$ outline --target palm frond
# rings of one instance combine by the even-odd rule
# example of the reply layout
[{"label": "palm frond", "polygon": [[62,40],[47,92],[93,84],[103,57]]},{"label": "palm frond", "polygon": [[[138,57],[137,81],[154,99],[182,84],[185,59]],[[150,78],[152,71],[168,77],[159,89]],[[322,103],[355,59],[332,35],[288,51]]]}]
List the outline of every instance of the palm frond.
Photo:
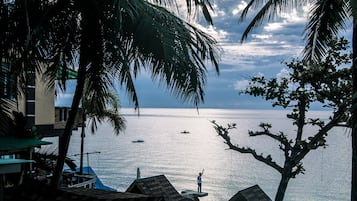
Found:
[{"label": "palm frond", "polygon": [[58,67],[65,60],[71,60],[73,46],[77,44],[74,39],[72,32],[69,30],[74,30],[72,26],[78,23],[72,19],[75,14],[69,9],[64,9],[70,6],[69,1],[51,1],[33,0],[31,1],[11,1],[1,4],[1,17],[0,19],[2,44],[1,49],[1,62],[15,66],[12,70],[14,75],[16,75],[20,83],[19,88],[23,89],[27,81],[35,78],[28,76],[32,74],[27,72],[37,72],[47,79],[49,88],[53,88],[56,69],[46,70],[50,65]]},{"label": "palm frond", "polygon": [[241,14],[239,20],[240,18],[240,22],[241,21],[245,20],[247,15],[248,15],[249,11],[253,9],[256,9],[262,5],[265,4],[266,0],[250,0],[247,4],[245,8],[243,10]]},{"label": "palm frond", "polygon": [[304,0],[251,0],[243,10],[241,15],[240,17],[240,21],[246,20],[245,19],[249,11],[254,10],[258,8],[260,8],[248,25],[247,27],[242,34],[241,38],[241,42],[242,42],[247,39],[248,36],[251,31],[260,26],[263,22],[272,20],[276,18],[280,13],[288,12],[294,9],[299,5],[303,5],[303,4],[308,1]]},{"label": "palm frond", "polygon": [[350,5],[351,9],[351,12],[354,18],[356,19],[357,17],[357,1],[352,1],[354,0],[350,1],[351,7]]},{"label": "palm frond", "polygon": [[11,127],[10,123],[12,120],[11,112],[16,106],[15,102],[7,99],[0,98],[0,120],[1,118],[0,125],[0,136],[10,135],[9,134],[10,129],[11,131]]},{"label": "palm frond", "polygon": [[163,8],[152,4],[148,4],[145,11],[140,12],[140,16],[135,18],[135,20],[128,19],[126,22],[126,31],[123,37],[132,39],[131,48],[136,48],[136,51],[130,53],[131,63],[139,63],[150,71],[154,80],[158,79],[167,85],[171,92],[184,101],[191,101],[197,106],[203,99],[203,87],[205,83],[205,75],[206,69],[204,60],[210,59],[218,73],[218,63],[217,59],[219,50],[215,40],[203,32],[186,23]]},{"label": "palm frond", "polygon": [[12,111],[16,109],[16,105],[15,98],[17,93],[16,88],[16,77],[11,74],[11,66],[4,64],[0,64],[0,120],[1,118],[0,125],[0,136],[4,135],[8,135],[11,129],[10,128],[10,123],[12,119]]},{"label": "palm frond", "polygon": [[[197,15],[202,14],[207,23],[213,25],[213,20],[211,15],[210,12],[214,12],[213,6],[209,0],[186,0],[186,6],[188,14],[188,15],[192,16],[196,16]],[[177,7],[177,1],[171,0],[151,0],[153,1],[148,1],[156,5],[162,6],[169,10],[176,9]]]},{"label": "palm frond", "polygon": [[[244,31],[241,38],[241,42],[245,40],[248,36],[248,35],[254,28],[258,27],[266,20],[268,21],[274,18],[277,14],[276,9],[277,11],[277,8],[274,3],[274,0],[270,0],[265,4],[264,5],[255,16],[248,25]],[[252,5],[253,4],[249,3],[247,7],[243,10],[243,12],[241,16],[241,20],[243,20],[248,11],[248,10]],[[255,0],[254,0],[250,2],[256,2]]]},{"label": "palm frond", "polygon": [[[139,109],[139,100],[134,83],[134,78],[131,73],[130,69],[130,65],[127,63],[123,63],[120,67],[120,69],[118,73],[119,81],[119,83],[122,87],[124,85],[126,91],[131,98],[131,102],[134,104],[134,108],[137,109]],[[141,65],[136,62],[137,63],[133,66],[138,66]]]},{"label": "palm frond", "polygon": [[304,51],[304,60],[309,61],[318,61],[324,56],[326,51],[327,45],[333,38],[337,36],[340,30],[345,28],[346,23],[351,15],[349,7],[349,1],[323,0],[317,0],[313,6],[311,12],[311,16],[305,30],[305,38],[307,41]]},{"label": "palm frond", "polygon": [[119,113],[120,104],[119,103],[119,98],[113,93],[109,90],[114,88],[112,76],[106,71],[104,71],[100,74],[94,75],[89,73],[87,80],[84,92],[83,103],[82,109],[85,114],[89,119],[89,123],[92,133],[96,132],[98,123],[102,123],[104,121],[109,121],[112,125],[116,134],[118,134],[125,129],[125,120]]},{"label": "palm frond", "polygon": [[[98,89],[96,92],[90,91],[86,91],[86,95],[84,98],[83,110],[88,117],[91,130],[93,134],[97,129],[97,124],[105,121],[109,121],[113,127],[116,134],[118,134],[126,128],[125,119],[120,115],[119,110],[120,106],[119,102],[119,98],[113,93]],[[102,96],[102,98],[97,96]]]},{"label": "palm frond", "polygon": [[118,111],[107,109],[103,114],[102,120],[103,119],[104,119],[108,121],[114,129],[114,132],[117,134],[121,133],[126,127],[126,121],[124,117],[118,113]]}]

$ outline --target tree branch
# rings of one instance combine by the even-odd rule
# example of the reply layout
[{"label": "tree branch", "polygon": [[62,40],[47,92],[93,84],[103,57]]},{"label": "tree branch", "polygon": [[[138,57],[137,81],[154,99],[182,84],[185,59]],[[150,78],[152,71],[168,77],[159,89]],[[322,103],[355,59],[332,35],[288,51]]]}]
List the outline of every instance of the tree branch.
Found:
[{"label": "tree branch", "polygon": [[272,138],[273,139],[278,141],[285,146],[285,147],[284,151],[286,148],[291,151],[292,147],[289,140],[288,139],[281,131],[279,135],[277,135],[272,133],[267,129],[263,131],[258,131],[254,132],[252,131],[248,131],[248,132],[251,137],[264,135]]},{"label": "tree branch", "polygon": [[265,157],[262,155],[258,155],[254,149],[249,148],[239,147],[237,143],[237,145],[232,144],[229,134],[229,130],[235,128],[235,124],[228,124],[228,127],[226,128],[217,124],[214,120],[210,122],[214,124],[214,127],[219,136],[221,136],[230,149],[237,151],[241,153],[245,153],[250,154],[257,160],[264,163],[269,166],[281,173],[283,170],[283,168],[275,162],[272,159],[271,155],[269,155]]},{"label": "tree branch", "polygon": [[326,124],[322,129],[320,129],[318,133],[312,137],[309,138],[310,141],[302,145],[303,147],[296,155],[293,159],[296,162],[301,161],[311,150],[316,149],[321,146],[325,146],[325,141],[324,139],[328,131],[330,130],[338,124],[339,120],[338,115],[335,115],[331,120],[331,121]]}]

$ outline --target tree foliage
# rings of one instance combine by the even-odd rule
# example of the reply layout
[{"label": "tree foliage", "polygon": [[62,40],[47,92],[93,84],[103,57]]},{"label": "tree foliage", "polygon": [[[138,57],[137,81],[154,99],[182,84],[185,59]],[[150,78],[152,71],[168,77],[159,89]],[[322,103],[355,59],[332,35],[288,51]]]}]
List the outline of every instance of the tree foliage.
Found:
[{"label": "tree foliage", "polygon": [[[207,61],[211,63],[218,74],[219,48],[214,38],[175,15],[176,1],[172,0],[159,1],[137,0],[57,0],[52,1],[38,0],[0,1],[0,62],[8,64],[14,73],[24,85],[28,79],[33,79],[28,72],[39,72],[47,75],[49,86],[53,85],[55,79],[61,74],[61,86],[64,90],[68,68],[78,70],[77,83],[70,112],[59,148],[59,156],[55,171],[53,184],[58,185],[65,157],[67,153],[72,128],[82,97],[87,94],[94,98],[91,103],[97,108],[105,108],[107,103],[106,96],[116,84],[125,89],[135,108],[139,108],[139,99],[134,85],[134,81],[142,70],[149,72],[154,80],[158,80],[167,86],[170,92],[178,98],[197,106],[204,101],[204,90],[206,82]],[[201,11],[208,23],[213,23],[209,11],[212,7],[209,1],[186,0],[189,15]]]},{"label": "tree foliage", "polygon": [[[326,146],[326,137],[329,131],[335,127],[350,127],[350,110],[352,95],[350,89],[352,85],[351,80],[350,66],[351,62],[351,53],[346,53],[348,42],[343,38],[331,41],[327,56],[320,62],[308,65],[303,61],[294,59],[290,62],[285,63],[289,71],[288,76],[284,77],[267,79],[263,76],[257,76],[252,78],[247,88],[242,93],[258,97],[263,97],[267,101],[271,101],[273,107],[278,107],[291,110],[286,116],[292,123],[297,128],[293,138],[282,131],[275,133],[271,131],[272,125],[269,123],[260,123],[258,131],[248,130],[249,137],[265,136],[271,138],[279,144],[279,148],[284,154],[284,164],[277,164],[270,154],[265,155],[257,153],[255,149],[248,147],[243,147],[231,141],[229,134],[231,129],[236,128],[236,124],[229,124],[225,127],[220,125],[215,121],[212,122],[216,131],[223,139],[230,149],[243,153],[250,154],[257,160],[273,168],[281,174],[281,179],[275,199],[277,201],[283,200],[289,179],[294,178],[299,174],[304,173],[303,160],[305,156],[313,150]],[[307,115],[312,104],[318,103],[321,107],[326,107],[331,113],[327,120],[316,118],[308,118]],[[306,127],[317,128],[315,133],[304,133]]]},{"label": "tree foliage", "polygon": [[245,18],[248,12],[255,8],[259,10],[243,33],[241,41],[245,40],[250,32],[255,28],[261,25],[264,21],[268,21],[274,19],[279,14],[296,9],[300,9],[308,3],[311,5],[309,12],[309,16],[307,24],[305,28],[305,38],[306,44],[303,52],[304,54],[304,60],[307,62],[319,62],[319,60],[326,56],[326,50],[328,49],[328,45],[334,38],[339,36],[346,28],[352,28],[352,52],[353,56],[351,69],[352,79],[352,86],[350,90],[353,92],[352,107],[351,106],[352,144],[352,163],[351,186],[351,201],[357,201],[357,64],[356,60],[357,56],[357,4],[355,0],[316,0],[312,1],[302,0],[266,0],[262,1],[254,0],[250,0],[248,3],[241,16],[241,21]]}]

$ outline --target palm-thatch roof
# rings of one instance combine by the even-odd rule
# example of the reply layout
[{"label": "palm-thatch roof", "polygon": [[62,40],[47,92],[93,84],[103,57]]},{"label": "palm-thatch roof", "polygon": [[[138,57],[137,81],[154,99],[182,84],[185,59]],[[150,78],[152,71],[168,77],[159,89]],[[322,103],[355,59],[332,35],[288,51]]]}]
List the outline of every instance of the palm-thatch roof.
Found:
[{"label": "palm-thatch roof", "polygon": [[229,201],[271,201],[271,200],[268,196],[258,185],[255,185],[240,191],[232,197]]},{"label": "palm-thatch roof", "polygon": [[127,192],[142,194],[154,196],[158,197],[162,197],[164,201],[190,201],[191,199],[186,198],[179,194],[172,184],[169,181],[164,175],[159,175],[157,176],[149,177],[145,178],[137,179],[130,185],[126,191]]}]

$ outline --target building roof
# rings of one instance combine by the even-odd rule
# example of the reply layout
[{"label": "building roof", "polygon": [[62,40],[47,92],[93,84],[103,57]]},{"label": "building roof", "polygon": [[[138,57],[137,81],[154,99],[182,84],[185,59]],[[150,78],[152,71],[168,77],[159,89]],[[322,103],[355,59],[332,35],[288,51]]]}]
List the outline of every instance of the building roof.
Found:
[{"label": "building roof", "polygon": [[[66,68],[64,73],[65,73],[66,80],[67,79],[76,79],[78,76],[78,72],[75,70],[68,68]],[[58,80],[62,79],[63,68],[61,66],[57,72],[56,77],[57,81]]]},{"label": "building roof", "polygon": [[268,196],[258,185],[255,185],[240,191],[232,197],[229,201],[271,201],[271,200]]},{"label": "building roof", "polygon": [[82,200],[98,200],[115,201],[119,201],[124,200],[129,201],[155,201],[159,200],[155,198],[147,195],[131,193],[127,192],[116,192],[99,189],[78,188],[64,188],[60,190],[78,195],[83,198],[85,198]]},{"label": "building roof", "polygon": [[33,180],[30,180],[15,188],[11,189],[5,189],[4,197],[6,201],[16,201],[20,200],[33,201],[91,201],[162,201],[152,196],[123,192],[116,192],[97,189],[81,188],[53,188],[44,183]]},{"label": "building roof", "polygon": [[191,200],[180,195],[174,187],[168,180],[164,175],[160,175],[156,176],[150,177],[145,178],[137,179],[132,183],[126,191],[127,192],[136,193],[154,196],[158,196],[162,197],[165,201],[184,201]]},{"label": "building roof", "polygon": [[34,160],[18,159],[0,159],[0,166],[3,165],[19,164],[27,163],[31,163],[35,162]]},{"label": "building roof", "polygon": [[0,174],[4,174],[15,173],[21,172],[21,165],[27,163],[31,163],[35,162],[34,160],[16,159],[0,159]]},{"label": "building roof", "polygon": [[22,138],[7,136],[4,136],[0,137],[0,153],[14,152],[23,150],[28,148],[42,146],[40,145],[45,145],[52,144],[52,142],[43,141],[39,139],[33,138]]}]

